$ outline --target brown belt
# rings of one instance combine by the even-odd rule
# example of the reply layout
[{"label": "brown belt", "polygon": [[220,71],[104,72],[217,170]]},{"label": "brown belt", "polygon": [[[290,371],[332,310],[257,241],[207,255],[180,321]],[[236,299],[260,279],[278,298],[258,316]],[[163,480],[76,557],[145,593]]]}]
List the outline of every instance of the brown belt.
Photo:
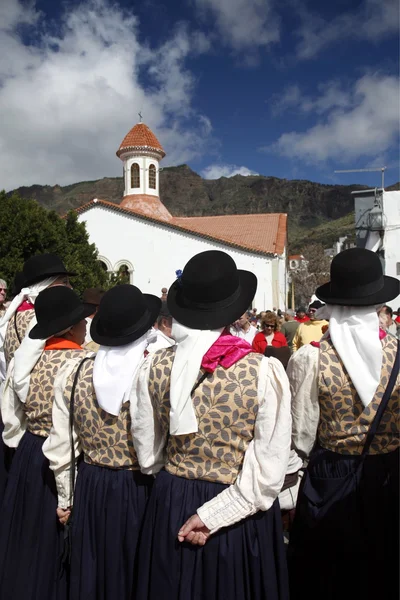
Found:
[{"label": "brown belt", "polygon": [[296,472],[292,474],[287,474],[285,477],[284,483],[282,488],[281,491],[282,492],[289,488],[290,488],[296,485],[298,481],[299,475],[299,471]]}]

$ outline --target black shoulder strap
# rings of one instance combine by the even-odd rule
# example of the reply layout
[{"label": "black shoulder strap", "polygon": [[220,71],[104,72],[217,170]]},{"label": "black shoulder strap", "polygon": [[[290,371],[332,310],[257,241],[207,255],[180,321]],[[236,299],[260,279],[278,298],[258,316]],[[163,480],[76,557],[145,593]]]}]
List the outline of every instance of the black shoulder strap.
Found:
[{"label": "black shoulder strap", "polygon": [[400,362],[400,339],[397,344],[397,350],[395,359],[387,386],[378,409],[374,419],[369,429],[362,453],[364,457],[368,452],[374,437],[376,433],[383,415],[385,411],[392,393],[399,372]]},{"label": "black shoulder strap", "polygon": [[14,326],[18,341],[21,345],[22,340],[19,334],[19,332],[17,326],[17,310],[14,314]]},{"label": "black shoulder strap", "polygon": [[69,425],[71,456],[70,476],[71,496],[71,506],[73,499],[75,484],[75,474],[76,470],[75,459],[75,451],[73,437],[74,411],[74,402],[75,392],[80,372],[82,368],[84,363],[89,360],[93,360],[93,357],[85,357],[80,363],[76,371],[73,382],[71,393],[70,402]]}]

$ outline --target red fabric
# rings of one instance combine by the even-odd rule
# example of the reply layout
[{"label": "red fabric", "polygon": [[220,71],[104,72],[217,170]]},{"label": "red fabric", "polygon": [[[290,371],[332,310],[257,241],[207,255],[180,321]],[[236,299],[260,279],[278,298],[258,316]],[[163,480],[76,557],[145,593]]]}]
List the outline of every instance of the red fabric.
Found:
[{"label": "red fabric", "polygon": [[49,350],[70,349],[83,349],[80,345],[72,341],[63,338],[55,337],[51,337],[46,341],[45,350]]},{"label": "red fabric", "polygon": [[[264,354],[266,347],[268,346],[266,338],[264,333],[260,331],[254,338],[252,346],[254,351]],[[275,332],[271,345],[272,346],[277,348],[282,347],[288,345],[285,336],[280,332]]]},{"label": "red fabric", "polygon": [[379,328],[379,339],[381,340],[385,338],[387,334],[387,332],[381,328]]},{"label": "red fabric", "polygon": [[296,316],[295,319],[297,322],[302,323],[309,321],[311,319],[306,315],[301,319]]},{"label": "red fabric", "polygon": [[17,309],[17,312],[23,312],[28,310],[32,310],[34,309],[34,305],[30,302],[26,300],[25,299]]},{"label": "red fabric", "polygon": [[396,323],[400,323],[400,315],[396,317],[395,320]]},{"label": "red fabric", "polygon": [[220,365],[224,368],[228,368],[237,362],[242,358],[253,351],[253,350],[249,343],[243,339],[231,335],[229,331],[224,330],[221,335],[205,354],[202,360],[201,367],[207,372],[212,373]]}]

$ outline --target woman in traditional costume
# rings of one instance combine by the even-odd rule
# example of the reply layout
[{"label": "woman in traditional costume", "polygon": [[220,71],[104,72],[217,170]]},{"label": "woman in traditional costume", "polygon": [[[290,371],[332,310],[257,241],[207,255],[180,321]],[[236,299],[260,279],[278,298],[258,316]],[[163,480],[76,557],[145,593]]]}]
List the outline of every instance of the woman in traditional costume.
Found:
[{"label": "woman in traditional costume", "polygon": [[318,288],[315,294],[326,304],[320,317],[329,319],[329,329],[318,346],[306,345],[294,354],[287,367],[292,390],[293,445],[302,458],[312,454],[300,489],[293,528],[290,535],[289,558],[291,581],[291,598],[361,600],[398,597],[399,519],[399,364],[398,341],[390,335],[380,336],[377,306],[400,295],[400,285],[397,279],[383,275],[379,257],[369,250],[354,248],[338,254],[332,261],[330,282]]},{"label": "woman in traditional costume", "polygon": [[[58,600],[66,597],[66,578],[58,578],[59,559],[62,549],[62,529],[56,517],[57,498],[54,477],[42,452],[43,445],[50,432],[52,421],[53,385],[55,376],[66,360],[79,361],[85,354],[81,346],[84,341],[86,328],[85,318],[94,311],[92,306],[83,304],[72,290],[61,285],[44,290],[38,296],[34,305],[37,322],[16,351],[8,369],[2,402],[2,414],[4,422],[3,439],[7,446],[17,449],[12,464],[2,506],[2,520],[0,532],[0,598],[18,600],[36,599],[47,600]],[[19,377],[17,383],[15,375],[18,371]]]},{"label": "woman in traditional costume", "polygon": [[[150,330],[160,311],[161,301],[155,296],[144,294],[135,286],[124,284],[105,292],[91,325],[91,337],[100,347],[94,359],[86,360],[78,366],[66,364],[55,385],[55,401],[53,411],[53,428],[43,450],[55,474],[58,496],[58,504],[61,521],[65,522],[68,515],[64,512],[73,505],[71,536],[70,600],[132,600],[136,549],[141,524],[153,478],[141,473],[132,441],[129,398],[136,372],[150,340]],[[79,469],[74,493],[71,472],[74,461],[82,452],[84,457]],[[73,440],[73,451],[71,455],[70,433]]]},{"label": "woman in traditional costume", "polygon": [[226,328],[243,314],[253,299],[257,284],[255,274],[237,269],[231,257],[221,251],[207,251],[193,257],[168,292],[168,307],[174,319],[172,334],[178,345],[149,355],[140,370],[131,407],[134,442],[143,473],[154,474],[158,472],[147,509],[139,549],[138,583],[136,596],[137,600],[201,600],[283,600],[288,598],[287,574],[278,496],[285,477],[290,448],[290,397],[287,377],[280,362],[253,352],[246,340],[230,335]]}]

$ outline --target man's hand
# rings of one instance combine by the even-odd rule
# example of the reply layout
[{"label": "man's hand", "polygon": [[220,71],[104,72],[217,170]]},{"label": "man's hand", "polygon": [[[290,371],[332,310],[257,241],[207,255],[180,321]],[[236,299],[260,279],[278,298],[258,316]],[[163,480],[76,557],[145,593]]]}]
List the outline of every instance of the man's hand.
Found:
[{"label": "man's hand", "polygon": [[57,508],[56,513],[57,511],[57,516],[61,524],[64,525],[66,524],[70,516],[72,510],[68,509]]},{"label": "man's hand", "polygon": [[210,536],[210,531],[204,524],[200,518],[196,513],[190,517],[183,526],[178,533],[178,540],[181,542],[188,542],[194,545],[204,546]]}]

